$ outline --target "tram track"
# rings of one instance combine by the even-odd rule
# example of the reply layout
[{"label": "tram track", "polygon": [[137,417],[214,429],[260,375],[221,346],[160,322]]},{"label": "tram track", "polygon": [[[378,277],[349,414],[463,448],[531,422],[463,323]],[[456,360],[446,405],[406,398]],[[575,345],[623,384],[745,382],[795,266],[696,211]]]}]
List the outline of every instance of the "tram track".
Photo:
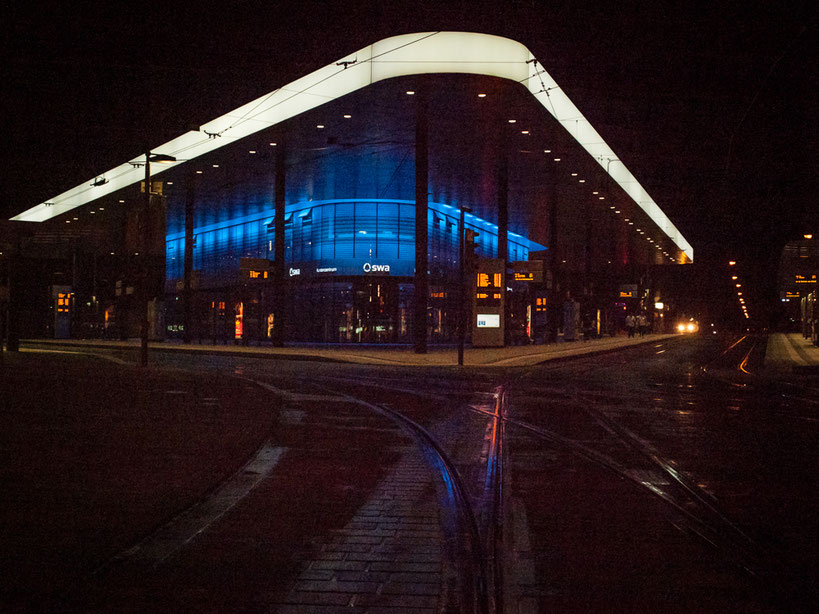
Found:
[{"label": "tram track", "polygon": [[[708,544],[733,564],[757,579],[781,578],[788,573],[766,558],[757,544],[721,511],[713,498],[681,473],[650,444],[604,412],[606,401],[595,397],[594,393],[581,393],[571,384],[567,400],[582,408],[592,422],[609,435],[610,443],[599,446],[585,440],[581,433],[566,433],[514,417],[512,410],[520,381],[530,372],[522,370],[495,388],[482,376],[465,380],[456,385],[445,378],[422,378],[390,377],[386,374],[358,375],[352,383],[348,377],[325,374],[314,378],[291,377],[281,390],[271,390],[292,398],[341,399],[390,418],[412,436],[449,494],[449,514],[460,519],[454,534],[447,537],[461,544],[453,565],[460,570],[461,611],[495,614],[503,612],[505,575],[514,575],[514,568],[505,569],[511,559],[506,555],[505,534],[505,500],[512,495],[504,490],[504,468],[509,429],[525,432],[551,446],[604,469],[663,502],[672,514],[671,523]],[[392,396],[408,395],[438,404],[445,398],[455,407],[465,408],[486,419],[486,447],[481,464],[485,471],[480,494],[471,500],[454,458],[424,425],[410,417],[416,409]],[[745,366],[756,345],[742,346],[742,338],[725,351],[741,354]],[[611,454],[611,441],[625,450],[622,454]],[[429,425],[430,414],[423,414],[422,421]],[[654,480],[653,475],[663,475],[665,480]],[[390,402],[378,402],[386,395]],[[777,596],[787,601],[781,590]],[[583,370],[576,364],[572,371]]]}]

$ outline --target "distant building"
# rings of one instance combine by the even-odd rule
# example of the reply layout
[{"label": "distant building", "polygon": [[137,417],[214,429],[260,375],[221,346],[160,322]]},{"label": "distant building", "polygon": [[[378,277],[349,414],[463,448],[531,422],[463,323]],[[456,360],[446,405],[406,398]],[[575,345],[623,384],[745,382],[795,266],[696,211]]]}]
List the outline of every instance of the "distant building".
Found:
[{"label": "distant building", "polygon": [[806,235],[801,239],[787,243],[782,252],[780,260],[778,286],[786,320],[786,327],[793,332],[798,331],[816,341],[818,312],[816,308],[819,272],[819,238],[815,238],[811,235]]}]

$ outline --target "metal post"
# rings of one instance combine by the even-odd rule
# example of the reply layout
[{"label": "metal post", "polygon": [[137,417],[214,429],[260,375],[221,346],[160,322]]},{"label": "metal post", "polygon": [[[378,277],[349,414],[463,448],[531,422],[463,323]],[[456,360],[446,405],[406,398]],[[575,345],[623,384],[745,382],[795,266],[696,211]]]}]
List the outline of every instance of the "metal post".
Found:
[{"label": "metal post", "polygon": [[465,213],[472,210],[462,205],[460,212],[459,229],[459,241],[458,245],[459,255],[459,288],[458,333],[458,366],[464,365],[464,351],[466,332],[468,321],[467,317],[466,284],[465,239],[464,241],[465,227]]},{"label": "metal post", "polygon": [[140,367],[147,367],[148,363],[148,267],[149,263],[147,254],[148,248],[149,218],[151,190],[150,181],[150,151],[146,151],[145,172],[145,184],[144,189],[145,197],[144,210],[140,220],[140,258],[142,262],[140,286],[140,315],[141,319],[140,332],[141,341],[140,348]]}]

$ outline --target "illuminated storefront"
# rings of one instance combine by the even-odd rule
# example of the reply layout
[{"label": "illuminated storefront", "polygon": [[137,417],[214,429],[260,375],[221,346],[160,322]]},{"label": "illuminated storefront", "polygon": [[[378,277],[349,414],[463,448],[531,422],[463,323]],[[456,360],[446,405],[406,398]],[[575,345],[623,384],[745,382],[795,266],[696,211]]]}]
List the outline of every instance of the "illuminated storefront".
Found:
[{"label": "illuminated storefront", "polygon": [[[287,207],[285,217],[285,253],[292,326],[287,337],[294,340],[326,342],[410,342],[411,330],[415,252],[415,203],[409,200],[359,199],[300,203]],[[271,275],[274,223],[271,211],[255,214],[194,229],[193,265],[197,274],[200,303],[211,308],[199,311],[195,327],[205,339],[227,340],[232,325],[232,338],[253,341],[270,339]],[[451,341],[455,335],[456,293],[448,291],[455,286],[458,266],[457,248],[460,211],[447,204],[429,203],[428,236],[431,285],[428,302],[430,338],[434,341]],[[184,233],[173,233],[167,237],[166,289],[172,306],[183,276]],[[478,256],[495,257],[498,247],[498,226],[467,213],[464,227],[475,232]],[[508,261],[527,261],[531,252],[545,250],[544,246],[514,233],[509,233]],[[179,309],[167,321],[170,336],[180,336],[184,330]],[[225,302],[233,306],[232,314],[224,308]]]}]

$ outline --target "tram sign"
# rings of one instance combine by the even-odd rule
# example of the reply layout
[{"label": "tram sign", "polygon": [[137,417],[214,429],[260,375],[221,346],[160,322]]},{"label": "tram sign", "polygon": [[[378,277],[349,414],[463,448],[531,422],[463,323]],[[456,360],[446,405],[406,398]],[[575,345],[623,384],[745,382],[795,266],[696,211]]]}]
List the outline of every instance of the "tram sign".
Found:
[{"label": "tram sign", "polygon": [[807,275],[795,274],[795,283],[800,285],[809,284],[817,284],[817,274]]},{"label": "tram sign", "polygon": [[240,259],[240,276],[242,279],[257,280],[262,280],[270,278],[272,274],[271,269],[273,263],[269,260],[261,258],[243,258]]},{"label": "tram sign", "polygon": [[501,259],[481,259],[477,264],[473,297],[472,340],[473,347],[503,347],[504,343],[505,273],[505,262]]},{"label": "tram sign", "polygon": [[527,261],[518,261],[510,263],[513,279],[515,281],[541,283],[543,282],[543,270],[544,264],[542,260],[531,260]]},{"label": "tram sign", "polygon": [[619,298],[637,298],[638,294],[637,284],[624,284],[619,286]]}]

